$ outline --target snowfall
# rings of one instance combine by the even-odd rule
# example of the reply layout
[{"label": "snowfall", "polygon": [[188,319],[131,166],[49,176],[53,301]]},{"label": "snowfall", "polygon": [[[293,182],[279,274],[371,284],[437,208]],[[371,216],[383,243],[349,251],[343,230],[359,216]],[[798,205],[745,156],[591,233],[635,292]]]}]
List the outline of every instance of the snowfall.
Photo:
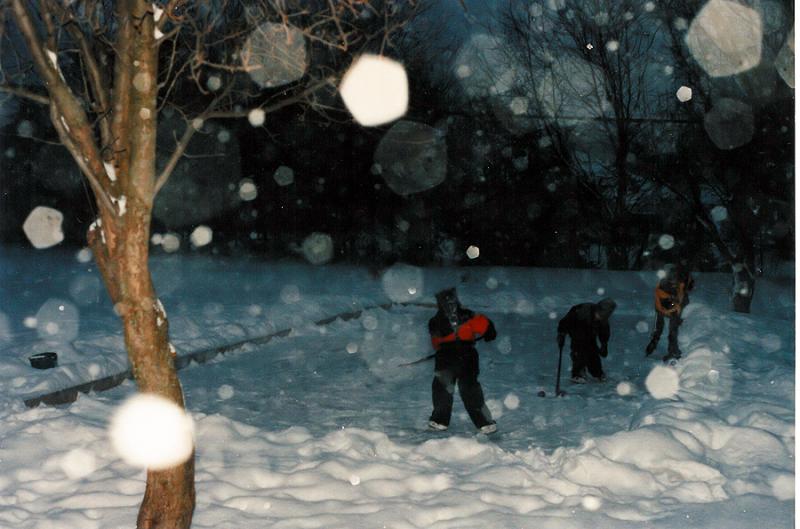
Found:
[{"label": "snowfall", "polygon": [[[643,355],[653,321],[652,292],[658,272],[471,267],[421,269],[399,264],[376,275],[357,267],[214,257],[197,253],[169,254],[154,250],[152,267],[160,299],[169,317],[171,339],[180,357],[238,342],[240,346],[179,371],[194,427],[197,499],[193,528],[254,528],[482,528],[578,529],[593,528],[794,528],[795,365],[794,268],[758,280],[752,314],[734,314],[728,307],[729,275],[700,273],[679,335],[684,358],[672,368],[662,366],[666,335],[652,357]],[[109,441],[109,424],[117,409],[137,392],[132,380],[105,392],[82,395],[72,405],[26,407],[23,400],[127,370],[121,327],[88,254],[58,247],[40,251],[0,247],[0,528],[133,528],[145,485],[145,471],[126,463]],[[427,432],[433,363],[399,366],[431,353],[427,327],[436,290],[456,285],[464,305],[494,320],[498,340],[479,344],[482,386],[500,430],[488,436],[476,432],[457,397],[449,431]],[[569,354],[564,354],[563,397],[554,397],[558,357],[555,326],[571,305],[610,296],[617,300],[606,367],[608,381],[574,385],[568,383]],[[33,370],[27,357],[43,350],[59,353],[58,368]],[[355,317],[315,323],[348,312]],[[257,339],[290,329],[268,341]]]}]

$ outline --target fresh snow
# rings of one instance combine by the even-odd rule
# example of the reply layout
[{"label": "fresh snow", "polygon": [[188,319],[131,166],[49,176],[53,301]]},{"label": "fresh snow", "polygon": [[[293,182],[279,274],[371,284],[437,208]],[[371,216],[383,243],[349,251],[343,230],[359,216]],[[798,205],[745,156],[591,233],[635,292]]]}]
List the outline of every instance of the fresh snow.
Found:
[{"label": "fresh snow", "polygon": [[[151,259],[157,290],[170,315],[170,336],[180,354],[293,328],[291,334],[262,345],[248,345],[203,365],[191,365],[180,373],[197,443],[197,504],[193,528],[289,528],[536,528],[779,529],[793,527],[794,475],[794,278],[760,278],[751,316],[727,310],[728,274],[699,274],[679,340],[685,356],[675,367],[661,367],[667,337],[650,359],[643,356],[648,337],[639,324],[651,320],[655,272],[501,268],[427,268],[386,281],[358,268],[159,254]],[[31,250],[0,248],[0,526],[93,528],[133,526],[144,489],[145,471],[125,463],[113,450],[108,431],[109,420],[136,388],[132,382],[96,395],[82,395],[72,406],[25,409],[22,399],[127,369],[120,325],[92,263],[79,263],[73,250],[50,249],[46,257]],[[500,431],[492,436],[477,435],[457,398],[448,432],[426,432],[433,364],[397,366],[430,353],[427,323],[434,309],[414,305],[364,311],[360,317],[319,326],[311,323],[331,315],[387,303],[405,283],[416,291],[415,301],[431,303],[436,290],[455,284],[465,305],[494,319],[499,340],[480,344],[482,385]],[[556,363],[555,325],[573,303],[598,299],[598,287],[618,302],[606,366],[609,381],[573,386],[562,372],[567,397],[553,398]],[[48,302],[57,309],[76,306],[78,336],[44,337],[24,323]],[[668,370],[678,389],[670,395],[651,395],[647,381],[656,367]],[[28,355],[48,350],[59,352],[59,367],[39,372],[27,364]]]}]

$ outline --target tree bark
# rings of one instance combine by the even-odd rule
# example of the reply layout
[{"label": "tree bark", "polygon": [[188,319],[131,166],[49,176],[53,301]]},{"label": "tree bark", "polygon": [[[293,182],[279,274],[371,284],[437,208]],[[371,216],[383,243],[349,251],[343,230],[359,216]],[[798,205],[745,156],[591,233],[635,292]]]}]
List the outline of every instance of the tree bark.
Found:
[{"label": "tree bark", "polygon": [[[115,88],[113,92],[114,117],[112,124],[115,140],[113,161],[118,177],[116,193],[109,195],[114,208],[100,208],[100,219],[89,233],[89,240],[105,284],[123,323],[125,343],[132,372],[140,392],[157,394],[183,407],[183,393],[175,368],[169,340],[167,315],[156,295],[148,265],[150,232],[156,177],[156,109],[158,60],[154,37],[154,19],[149,13],[150,5],[140,0],[120,0],[116,7],[120,27],[118,37],[118,56],[115,65]],[[147,472],[146,491],[138,514],[137,525],[138,529],[190,529],[195,502],[194,475],[194,453],[187,462],[166,470]]]},{"label": "tree bark", "polygon": [[[94,252],[99,269],[123,323],[126,348],[136,383],[141,392],[158,394],[180,405],[184,406],[182,390],[172,358],[168,336],[168,319],[155,293],[148,264],[148,252],[151,205],[136,201],[129,205],[123,221],[110,218],[89,231],[89,242]],[[139,511],[137,525],[138,529],[186,529],[190,528],[195,502],[194,475],[194,455],[185,463],[164,471],[148,471],[145,495]]]}]

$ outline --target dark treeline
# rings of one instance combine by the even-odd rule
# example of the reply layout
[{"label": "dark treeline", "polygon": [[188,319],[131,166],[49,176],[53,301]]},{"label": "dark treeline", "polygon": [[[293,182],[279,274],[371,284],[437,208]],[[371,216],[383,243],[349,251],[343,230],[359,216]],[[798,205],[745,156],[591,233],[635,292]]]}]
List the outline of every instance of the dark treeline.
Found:
[{"label": "dark treeline", "polygon": [[[264,127],[254,128],[244,119],[207,124],[180,165],[173,180],[158,199],[152,232],[174,232],[182,237],[181,251],[303,259],[298,247],[311,232],[327,233],[334,239],[334,261],[382,267],[398,261],[421,265],[460,264],[632,269],[655,268],[666,262],[689,258],[694,269],[728,271],[731,264],[743,261],[757,274],[774,261],[794,259],[793,192],[794,92],[770,69],[759,69],[744,80],[720,82],[708,78],[678,43],[663,62],[675,65],[677,79],[695,79],[693,105],[678,105],[671,83],[665,90],[670,106],[657,112],[668,126],[641,121],[636,112],[611,114],[617,131],[604,148],[612,150],[609,166],[592,165],[587,171],[571,136],[577,128],[538,118],[532,103],[528,125],[516,125],[505,100],[466,93],[456,74],[458,43],[428,37],[439,30],[431,19],[409,34],[391,54],[405,62],[411,84],[411,103],[407,119],[436,127],[444,133],[447,147],[447,178],[435,188],[403,197],[390,190],[374,163],[375,148],[390,126],[368,129],[356,126],[338,111],[319,113],[297,105],[271,114]],[[95,213],[86,187],[64,148],[47,142],[57,142],[44,110],[21,100],[15,108],[6,107],[0,163],[0,236],[5,243],[26,243],[21,226],[31,208],[45,204],[65,213],[65,244],[82,246]],[[703,128],[703,116],[720,96],[736,96],[754,104],[754,132],[750,141],[733,149],[718,149]],[[491,31],[503,46],[498,55],[515,61],[521,45],[536,46],[534,32],[515,37],[522,14],[511,9],[498,15]],[[191,247],[188,234],[200,223],[213,229],[213,243],[197,250]],[[603,62],[604,46],[593,55],[579,55],[602,70],[607,87],[621,74]],[[254,200],[240,201],[237,188],[242,179],[251,179],[259,191]],[[691,2],[668,2],[658,15],[671,20],[678,8],[692,10]],[[281,165],[293,169],[294,181],[281,187],[272,176]],[[161,141],[171,143],[174,132],[167,113],[160,127]],[[567,58],[575,42],[547,43]],[[625,80],[645,92],[647,79],[628,75]],[[756,99],[753,91],[766,84],[772,87],[768,97]],[[465,253],[470,244],[480,248],[480,258],[471,261]],[[726,219],[711,218],[714,206],[725,206]],[[641,47],[628,60],[647,59]],[[587,23],[583,29],[590,34],[599,29]],[[523,71],[536,65],[516,62]],[[664,246],[664,234],[675,242]],[[597,33],[597,41],[611,38]],[[658,148],[668,141],[674,148]]]}]

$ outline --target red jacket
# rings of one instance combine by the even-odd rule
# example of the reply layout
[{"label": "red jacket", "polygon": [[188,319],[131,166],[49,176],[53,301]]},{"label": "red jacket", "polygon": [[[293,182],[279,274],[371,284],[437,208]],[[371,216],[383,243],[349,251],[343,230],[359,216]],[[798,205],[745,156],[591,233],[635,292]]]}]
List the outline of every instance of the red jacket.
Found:
[{"label": "red jacket", "polygon": [[443,332],[442,326],[436,325],[430,325],[431,337],[431,342],[434,349],[438,351],[443,344],[452,343],[459,341],[473,343],[484,336],[491,341],[496,334],[493,324],[487,317],[481,314],[476,314],[471,317],[459,325],[455,331],[448,334],[443,333],[447,331],[453,331],[448,322],[446,331]]}]

